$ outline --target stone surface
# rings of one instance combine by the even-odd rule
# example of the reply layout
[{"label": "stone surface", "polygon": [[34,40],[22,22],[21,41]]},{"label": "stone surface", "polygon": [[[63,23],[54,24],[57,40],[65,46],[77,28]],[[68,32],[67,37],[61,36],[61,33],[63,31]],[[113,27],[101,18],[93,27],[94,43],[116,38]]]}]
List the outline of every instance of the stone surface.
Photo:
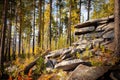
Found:
[{"label": "stone surface", "polygon": [[103,45],[109,50],[114,51],[115,47],[115,44],[113,40],[112,42],[106,45]]},{"label": "stone surface", "polygon": [[82,28],[80,29],[75,31],[83,32],[86,31],[94,31],[95,27],[93,26],[89,27]]},{"label": "stone surface", "polygon": [[104,66],[94,67],[90,67],[80,64],[72,73],[68,78],[67,80],[95,80],[99,78],[101,76],[106,72],[107,72],[110,67],[108,66]]},{"label": "stone surface", "polygon": [[88,41],[84,39],[85,40],[79,40],[73,43],[73,45],[77,45],[76,46],[83,44],[86,44]]},{"label": "stone surface", "polygon": [[114,31],[113,30],[108,32],[107,31],[104,35],[103,33],[103,38],[106,38],[104,39],[109,38],[114,38]]},{"label": "stone surface", "polygon": [[57,62],[55,59],[50,59],[45,62],[47,63],[45,63],[47,68],[54,68],[54,67]]},{"label": "stone surface", "polygon": [[111,30],[109,29],[114,29],[114,22],[107,24],[106,24],[102,29],[106,31]]},{"label": "stone surface", "polygon": [[81,63],[81,64],[86,62],[80,59],[75,59],[73,60],[63,61],[55,65],[55,68],[60,69],[67,70],[71,70],[75,68]]},{"label": "stone surface", "polygon": [[85,34],[86,39],[87,38],[92,38],[90,39],[97,38],[101,37],[102,33],[103,32],[99,32],[95,33],[91,33]]},{"label": "stone surface", "polygon": [[60,56],[63,52],[63,51],[67,49],[65,48],[63,49],[61,49],[49,52],[49,54],[45,56],[45,58],[49,58],[52,57],[52,58]]}]

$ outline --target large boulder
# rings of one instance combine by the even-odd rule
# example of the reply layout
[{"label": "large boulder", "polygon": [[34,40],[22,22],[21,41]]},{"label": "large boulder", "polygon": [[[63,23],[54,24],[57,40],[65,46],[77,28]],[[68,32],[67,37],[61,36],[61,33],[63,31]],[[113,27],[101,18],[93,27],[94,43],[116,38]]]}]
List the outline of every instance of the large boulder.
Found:
[{"label": "large boulder", "polygon": [[102,66],[90,67],[80,64],[70,75],[67,80],[96,80],[97,79],[109,70],[110,66]]},{"label": "large boulder", "polygon": [[82,28],[78,30],[75,30],[81,32],[90,31],[94,31],[95,29],[95,27],[93,26],[89,27]]},{"label": "large boulder", "polygon": [[112,22],[110,23],[105,25],[102,29],[106,31],[109,31],[114,29],[114,22]]},{"label": "large boulder", "polygon": [[50,58],[54,58],[59,57],[66,49],[70,49],[68,48],[64,48],[62,49],[56,50],[49,52],[49,54],[45,56],[46,59]]},{"label": "large boulder", "polygon": [[54,68],[54,67],[57,62],[55,59],[49,59],[45,62],[46,66],[46,67],[50,68]]},{"label": "large boulder", "polygon": [[73,45],[77,46],[83,44],[87,44],[88,41],[84,39],[85,40],[79,40],[73,43]]},{"label": "large boulder", "polygon": [[114,30],[110,30],[112,31],[109,31],[103,34],[103,38],[106,39],[113,39],[114,37]]},{"label": "large boulder", "polygon": [[88,63],[84,61],[80,59],[75,59],[73,60],[63,61],[55,65],[55,68],[59,69],[68,70],[72,70],[78,66],[80,64],[85,64],[86,63],[86,64]]}]

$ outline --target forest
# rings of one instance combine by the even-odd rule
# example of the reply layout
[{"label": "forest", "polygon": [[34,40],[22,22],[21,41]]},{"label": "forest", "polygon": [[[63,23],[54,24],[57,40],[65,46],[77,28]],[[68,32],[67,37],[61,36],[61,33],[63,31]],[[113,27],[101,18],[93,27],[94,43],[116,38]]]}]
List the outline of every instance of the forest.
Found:
[{"label": "forest", "polygon": [[120,0],[0,0],[0,80],[120,80]]}]

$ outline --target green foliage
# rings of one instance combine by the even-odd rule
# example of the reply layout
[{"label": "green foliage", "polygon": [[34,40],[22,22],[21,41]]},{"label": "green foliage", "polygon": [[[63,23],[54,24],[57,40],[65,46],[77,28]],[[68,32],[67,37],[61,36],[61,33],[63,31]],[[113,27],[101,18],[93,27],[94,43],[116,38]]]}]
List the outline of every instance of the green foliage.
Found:
[{"label": "green foliage", "polygon": [[96,66],[102,66],[103,64],[103,62],[99,60],[94,59],[90,59],[91,65]]},{"label": "green foliage", "polygon": [[91,16],[93,19],[105,17],[112,15],[113,15],[114,11],[114,0],[109,0],[107,3],[106,0],[96,0],[96,2],[95,0],[93,4],[94,8],[94,9],[92,13],[92,16]]},{"label": "green foliage", "polygon": [[40,57],[37,62],[35,71],[34,72],[38,74],[40,74],[46,71],[45,70],[46,67],[44,63],[44,59],[41,57]]},{"label": "green foliage", "polygon": [[79,60],[81,58],[81,54],[78,52],[77,51],[76,56]]},{"label": "green foliage", "polygon": [[101,45],[100,44],[100,48],[103,53],[105,52],[105,46]]}]

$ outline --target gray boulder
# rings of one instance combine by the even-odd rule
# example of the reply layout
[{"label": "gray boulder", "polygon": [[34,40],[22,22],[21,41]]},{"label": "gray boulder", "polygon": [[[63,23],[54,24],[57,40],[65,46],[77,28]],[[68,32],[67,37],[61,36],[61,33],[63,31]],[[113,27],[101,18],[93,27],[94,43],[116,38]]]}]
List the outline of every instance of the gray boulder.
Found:
[{"label": "gray boulder", "polygon": [[80,64],[70,75],[67,80],[96,80],[105,73],[109,70],[110,66],[102,66],[90,67]]},{"label": "gray boulder", "polygon": [[105,39],[109,39],[112,38],[113,40],[114,36],[114,30],[107,32],[103,34],[103,38]]},{"label": "gray boulder", "polygon": [[73,60],[63,61],[55,65],[55,68],[60,69],[67,70],[71,70],[77,67],[79,64],[86,63],[86,62],[80,59],[75,59]]},{"label": "gray boulder", "polygon": [[56,63],[57,65],[57,61],[54,59],[48,59],[45,63],[47,68],[52,68],[53,69],[55,65]]},{"label": "gray boulder", "polygon": [[58,50],[57,50],[49,52],[49,54],[45,56],[46,60],[48,58],[52,58],[50,57],[55,58],[61,55],[65,49],[60,49]]},{"label": "gray boulder", "polygon": [[82,28],[78,30],[75,30],[81,32],[90,31],[94,31],[95,29],[95,27],[93,26],[89,27]]}]

